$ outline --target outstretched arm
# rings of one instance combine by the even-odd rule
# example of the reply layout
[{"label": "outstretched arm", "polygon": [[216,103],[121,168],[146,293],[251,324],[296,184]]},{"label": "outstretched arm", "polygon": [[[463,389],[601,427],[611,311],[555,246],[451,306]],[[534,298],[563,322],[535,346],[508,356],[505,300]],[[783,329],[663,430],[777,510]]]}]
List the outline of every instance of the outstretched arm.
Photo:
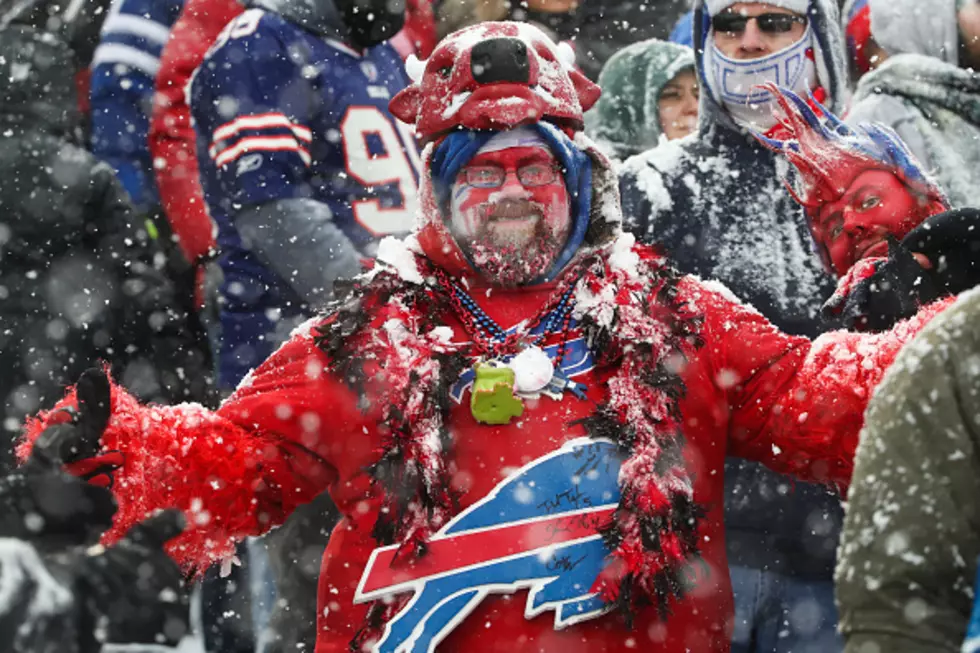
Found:
[{"label": "outstretched arm", "polygon": [[878,334],[862,334],[839,331],[826,334],[814,340],[782,334],[755,310],[690,278],[683,281],[683,289],[705,321],[703,332],[706,343],[697,353],[698,363],[722,394],[727,412],[729,454],[760,461],[775,470],[805,480],[846,487],[850,481],[854,453],[866,406],[877,384],[903,345],[950,302],[944,301],[923,308],[916,316],[895,326],[892,330]]},{"label": "outstretched arm", "polygon": [[[178,507],[186,513],[188,530],[170,544],[169,550],[183,565],[202,567],[232,554],[235,540],[265,531],[278,524],[296,508],[329,487],[338,476],[330,461],[331,440],[353,428],[362,433],[363,417],[351,392],[326,372],[326,358],[307,333],[299,333],[251,375],[218,411],[213,412],[193,403],[176,406],[142,406],[119,386],[112,386],[112,416],[101,438],[102,452],[121,452],[122,467],[115,472],[113,491],[120,507],[106,540],[113,541],[156,508]],[[40,416],[28,425],[27,441],[20,450],[23,456],[43,430],[66,415],[57,409]],[[75,406],[74,388],[60,405]]]}]

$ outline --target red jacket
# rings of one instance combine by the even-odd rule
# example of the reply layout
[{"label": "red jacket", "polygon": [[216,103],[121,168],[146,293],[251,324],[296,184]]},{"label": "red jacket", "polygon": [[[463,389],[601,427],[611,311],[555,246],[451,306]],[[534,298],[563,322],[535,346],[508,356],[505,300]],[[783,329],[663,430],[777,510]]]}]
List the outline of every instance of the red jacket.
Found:
[{"label": "red jacket", "polygon": [[196,262],[215,245],[211,221],[208,214],[199,178],[196,148],[196,136],[185,91],[193,73],[203,60],[207,51],[227,23],[245,9],[235,0],[188,0],[181,15],[175,24],[161,57],[161,66],[157,78],[149,140],[162,206],[184,254],[191,263]]},{"label": "red jacket", "polygon": [[[556,631],[551,615],[525,617],[526,588],[507,596],[486,595],[444,640],[439,651],[618,651],[631,648],[722,653],[729,650],[732,603],[726,560],[722,509],[724,457],[730,455],[756,460],[803,479],[846,485],[867,398],[898,351],[941,307],[928,307],[919,316],[882,335],[831,333],[813,342],[780,333],[752,309],[692,278],[683,278],[678,293],[705,317],[700,332],[704,342],[681,371],[687,390],[680,404],[685,438],[684,460],[693,477],[695,501],[709,509],[699,531],[704,566],[691,570],[695,589],[674,605],[673,614],[663,623],[652,608],[639,614],[632,632],[615,615],[606,615]],[[283,521],[294,508],[327,489],[345,517],[334,530],[323,559],[320,580],[318,653],[345,651],[366,616],[366,606],[353,604],[356,588],[375,545],[372,533],[381,500],[365,471],[376,459],[386,437],[377,430],[377,402],[362,413],[354,391],[326,371],[330,361],[313,340],[312,321],[251,375],[216,413],[195,406],[143,407],[118,387],[113,390],[113,420],[102,439],[105,447],[123,451],[127,463],[116,475],[115,493],[121,505],[111,536],[118,537],[151,509],[175,505],[187,510],[192,527],[173,552],[181,562],[203,564],[231,553],[230,539],[260,533]],[[595,368],[574,378],[587,386],[587,398],[541,399],[529,403],[522,418],[506,426],[476,424],[465,399],[449,414],[454,443],[451,469],[463,510],[476,504],[516,470],[586,434],[574,421],[590,414],[607,391],[605,381],[614,370]],[[501,325],[512,325],[536,313],[550,289],[507,292],[495,288],[492,293],[472,292],[473,298]],[[461,342],[467,337],[451,313],[441,317]],[[51,412],[29,426],[29,437],[37,437]]]}]

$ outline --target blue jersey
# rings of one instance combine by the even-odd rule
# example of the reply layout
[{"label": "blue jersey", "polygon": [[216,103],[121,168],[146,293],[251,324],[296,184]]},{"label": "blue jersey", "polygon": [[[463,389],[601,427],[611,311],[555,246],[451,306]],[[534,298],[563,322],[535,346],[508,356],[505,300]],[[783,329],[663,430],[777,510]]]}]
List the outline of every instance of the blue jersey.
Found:
[{"label": "blue jersey", "polygon": [[185,0],[114,0],[102,29],[100,43],[95,52],[91,66],[92,152],[112,165],[123,185],[137,206],[145,210],[159,204],[153,175],[152,158],[147,145],[155,80],[160,67],[160,58],[171,28],[179,16]]},{"label": "blue jersey", "polygon": [[328,205],[338,226],[357,247],[362,249],[383,236],[406,234],[412,229],[417,201],[419,158],[410,128],[396,120],[388,110],[388,101],[408,83],[401,58],[387,43],[360,53],[339,42],[317,36],[273,13],[252,8],[227,26],[191,83],[191,104],[199,139],[199,156],[206,198],[219,225],[222,246],[236,247],[232,215],[242,208],[280,199],[308,197]]},{"label": "blue jersey", "polygon": [[[381,236],[408,234],[414,223],[420,162],[411,129],[391,116],[387,102],[408,83],[399,54],[387,43],[360,53],[342,43],[312,33],[273,13],[251,8],[227,25],[195,74],[188,91],[198,137],[198,157],[202,183],[210,214],[218,227],[219,258],[224,272],[222,315],[223,338],[219,374],[221,386],[230,387],[272,352],[291,322],[305,317],[303,303],[287,282],[270,269],[242,241],[235,226],[235,215],[246,209],[282,199],[311,198],[325,205],[353,248],[368,254]],[[329,255],[311,248],[310,257]]]}]

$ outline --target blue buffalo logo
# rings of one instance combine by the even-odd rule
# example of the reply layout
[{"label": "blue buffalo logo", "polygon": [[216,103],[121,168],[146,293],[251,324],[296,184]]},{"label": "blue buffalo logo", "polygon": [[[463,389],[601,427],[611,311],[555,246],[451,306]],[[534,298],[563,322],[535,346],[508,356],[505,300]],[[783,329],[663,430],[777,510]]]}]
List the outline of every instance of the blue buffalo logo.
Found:
[{"label": "blue buffalo logo", "polygon": [[490,594],[509,594],[528,589],[525,616],[529,619],[552,609],[556,630],[597,617],[608,611],[608,606],[590,590],[609,552],[597,530],[609,520],[619,500],[618,473],[622,460],[612,442],[579,439],[568,442],[559,450],[530,463],[496,486],[488,496],[463,511],[430,540],[427,556],[410,565],[391,567],[397,545],[376,549],[370,557],[358,587],[354,602],[381,600],[410,592],[414,596],[389,622],[382,637],[373,649],[378,653],[430,652]]}]

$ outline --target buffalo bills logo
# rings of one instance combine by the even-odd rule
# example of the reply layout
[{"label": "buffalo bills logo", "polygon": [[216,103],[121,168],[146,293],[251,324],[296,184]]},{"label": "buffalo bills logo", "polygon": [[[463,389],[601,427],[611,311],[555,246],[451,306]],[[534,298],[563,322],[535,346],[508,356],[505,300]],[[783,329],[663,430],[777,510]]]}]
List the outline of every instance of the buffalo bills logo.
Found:
[{"label": "buffalo bills logo", "polygon": [[597,530],[609,520],[619,501],[618,473],[622,460],[614,443],[579,438],[567,443],[559,450],[532,462],[503,481],[485,498],[464,510],[431,539],[427,555],[413,564],[393,568],[391,564],[397,545],[376,549],[370,557],[358,587],[354,602],[381,600],[412,592],[411,600],[388,622],[383,636],[373,649],[378,653],[406,653],[410,651],[431,651],[489,595],[529,590],[524,613],[529,619],[551,609],[556,630],[602,615],[609,607],[590,590],[609,552]]}]

